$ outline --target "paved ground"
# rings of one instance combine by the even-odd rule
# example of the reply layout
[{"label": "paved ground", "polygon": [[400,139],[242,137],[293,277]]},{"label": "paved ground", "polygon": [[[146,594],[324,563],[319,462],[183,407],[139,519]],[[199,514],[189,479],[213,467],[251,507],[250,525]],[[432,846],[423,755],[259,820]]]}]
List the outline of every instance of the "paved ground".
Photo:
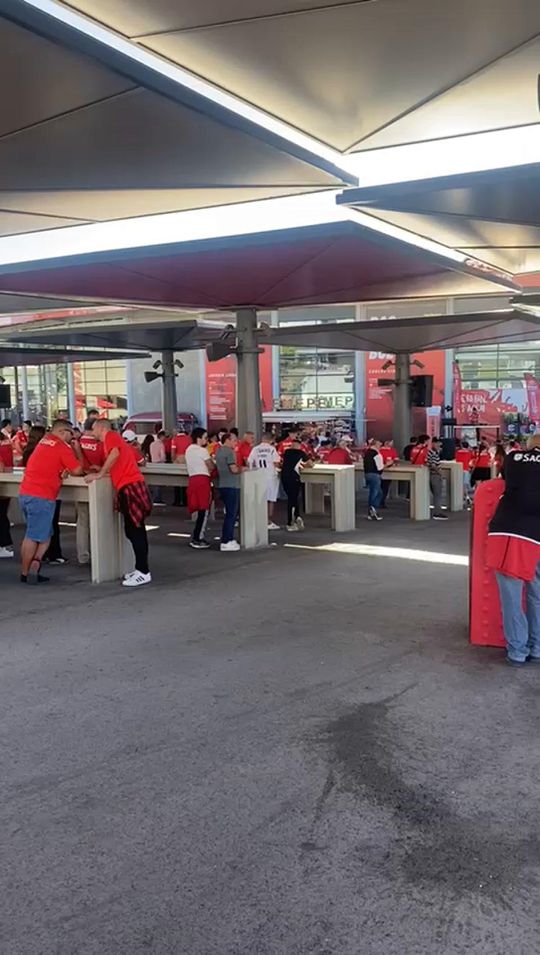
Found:
[{"label": "paved ground", "polygon": [[320,527],[295,538],[276,535],[277,546],[254,556],[191,552],[184,539],[165,536],[189,530],[170,509],[155,512],[152,587],[133,592],[111,585],[93,589],[75,567],[54,568],[54,586],[21,588],[13,566],[0,565],[1,791],[1,955],[317,955],[528,955],[539,952],[538,672],[506,670],[499,651],[470,649],[466,642],[466,569],[461,565],[313,549],[335,541],[403,547],[464,556],[467,546],[467,516],[452,519],[451,525],[413,525],[399,516],[339,538]]}]

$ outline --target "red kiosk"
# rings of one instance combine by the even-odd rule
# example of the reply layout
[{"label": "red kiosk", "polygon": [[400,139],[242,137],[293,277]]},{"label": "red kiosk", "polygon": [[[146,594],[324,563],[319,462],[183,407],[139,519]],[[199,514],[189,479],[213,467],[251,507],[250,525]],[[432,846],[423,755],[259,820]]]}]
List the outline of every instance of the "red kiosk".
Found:
[{"label": "red kiosk", "polygon": [[505,487],[504,481],[500,478],[480,483],[475,492],[471,531],[470,566],[470,640],[471,644],[498,647],[505,647],[505,641],[503,636],[502,619],[498,589],[494,571],[486,565],[486,550],[489,525]]}]

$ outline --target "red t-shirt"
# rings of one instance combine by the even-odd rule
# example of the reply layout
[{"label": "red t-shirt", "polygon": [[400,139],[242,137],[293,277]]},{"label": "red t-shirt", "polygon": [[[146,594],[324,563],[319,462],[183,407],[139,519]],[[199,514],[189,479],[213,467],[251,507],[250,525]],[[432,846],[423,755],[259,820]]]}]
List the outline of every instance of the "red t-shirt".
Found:
[{"label": "red t-shirt", "polygon": [[190,436],[182,433],[172,438],[171,443],[171,453],[174,448],[177,457],[185,455],[187,448],[191,445],[192,441]]},{"label": "red t-shirt", "polygon": [[325,463],[337,465],[348,465],[353,463],[353,460],[348,450],[344,448],[333,448],[325,459]]},{"label": "red t-shirt", "polygon": [[62,473],[66,470],[70,472],[76,472],[80,467],[80,463],[73,452],[72,448],[54,434],[47,434],[37,445],[28,462],[23,479],[20,486],[20,494],[41,498],[53,501],[57,499],[62,483]]},{"label": "red t-shirt", "polygon": [[411,454],[410,463],[416,465],[425,465],[427,460],[428,450],[428,446],[423,446],[419,447],[412,448]]},{"label": "red t-shirt", "polygon": [[[277,445],[277,449],[280,456],[282,459],[286,450],[290,449],[293,445],[294,441],[290,438],[286,438]],[[313,457],[313,451],[311,447],[304,442],[300,442],[300,450],[311,458]]]},{"label": "red t-shirt", "polygon": [[105,459],[105,455],[103,443],[95,436],[90,432],[84,432],[81,436],[79,440],[80,445],[83,456],[88,467],[95,466],[101,468]]},{"label": "red t-shirt", "polygon": [[286,438],[280,442],[277,446],[278,453],[283,457],[284,452],[292,447],[294,441],[290,438]]},{"label": "red t-shirt", "polygon": [[137,465],[133,451],[118,433],[113,431],[107,431],[103,441],[104,450],[106,459],[113,449],[118,448],[119,455],[109,473],[114,489],[119,490],[129,484],[136,483],[142,481],[143,477]]},{"label": "red t-shirt", "polygon": [[13,448],[12,443],[8,440],[3,441],[0,437],[0,460],[5,468],[13,468],[14,461]]},{"label": "red t-shirt", "polygon": [[486,450],[478,451],[473,454],[473,468],[490,468],[491,464],[491,457],[490,452]]},{"label": "red t-shirt", "polygon": [[462,465],[463,470],[467,472],[470,470],[470,466],[473,458],[474,457],[473,452],[469,449],[457,449],[455,453],[455,460]]},{"label": "red t-shirt", "polygon": [[247,464],[247,461],[251,452],[253,445],[246,441],[243,441],[238,444],[236,451],[237,460],[238,466],[243,467]]},{"label": "red t-shirt", "polygon": [[383,447],[379,450],[385,464],[387,464],[398,459],[399,457],[397,450],[393,447]]}]

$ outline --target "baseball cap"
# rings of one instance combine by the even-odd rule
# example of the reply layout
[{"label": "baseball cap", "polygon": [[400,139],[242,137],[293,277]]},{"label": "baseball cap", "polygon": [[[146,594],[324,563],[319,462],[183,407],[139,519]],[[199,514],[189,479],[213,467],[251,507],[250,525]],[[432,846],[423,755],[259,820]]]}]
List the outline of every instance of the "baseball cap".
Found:
[{"label": "baseball cap", "polygon": [[131,442],[137,440],[137,436],[135,432],[134,431],[130,429],[126,429],[122,434],[122,436],[127,442]]}]

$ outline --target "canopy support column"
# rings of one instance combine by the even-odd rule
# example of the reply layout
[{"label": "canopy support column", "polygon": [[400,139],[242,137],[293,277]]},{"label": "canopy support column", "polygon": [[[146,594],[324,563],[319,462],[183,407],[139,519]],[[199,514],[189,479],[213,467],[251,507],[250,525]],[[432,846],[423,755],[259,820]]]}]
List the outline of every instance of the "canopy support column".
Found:
[{"label": "canopy support column", "polygon": [[237,310],[236,316],[237,338],[237,424],[240,435],[248,431],[254,431],[257,443],[260,439],[262,432],[262,413],[260,391],[259,360],[259,351],[256,332],[257,324],[257,313],[255,309],[246,308]]},{"label": "canopy support column", "polygon": [[404,448],[409,441],[411,430],[410,357],[408,353],[395,355],[395,379],[393,393],[393,441],[400,456]]},{"label": "canopy support column", "polygon": [[174,349],[164,349],[161,354],[162,368],[162,428],[170,434],[177,430],[177,405],[176,382],[174,359]]},{"label": "canopy support column", "polygon": [[74,368],[72,363],[66,363],[67,393],[68,416],[73,424],[77,424],[77,411],[76,398],[75,383]]},{"label": "canopy support column", "polygon": [[21,382],[22,412],[23,420],[30,420],[29,392],[28,385],[28,375],[26,366],[21,366],[21,376],[20,374]]}]

